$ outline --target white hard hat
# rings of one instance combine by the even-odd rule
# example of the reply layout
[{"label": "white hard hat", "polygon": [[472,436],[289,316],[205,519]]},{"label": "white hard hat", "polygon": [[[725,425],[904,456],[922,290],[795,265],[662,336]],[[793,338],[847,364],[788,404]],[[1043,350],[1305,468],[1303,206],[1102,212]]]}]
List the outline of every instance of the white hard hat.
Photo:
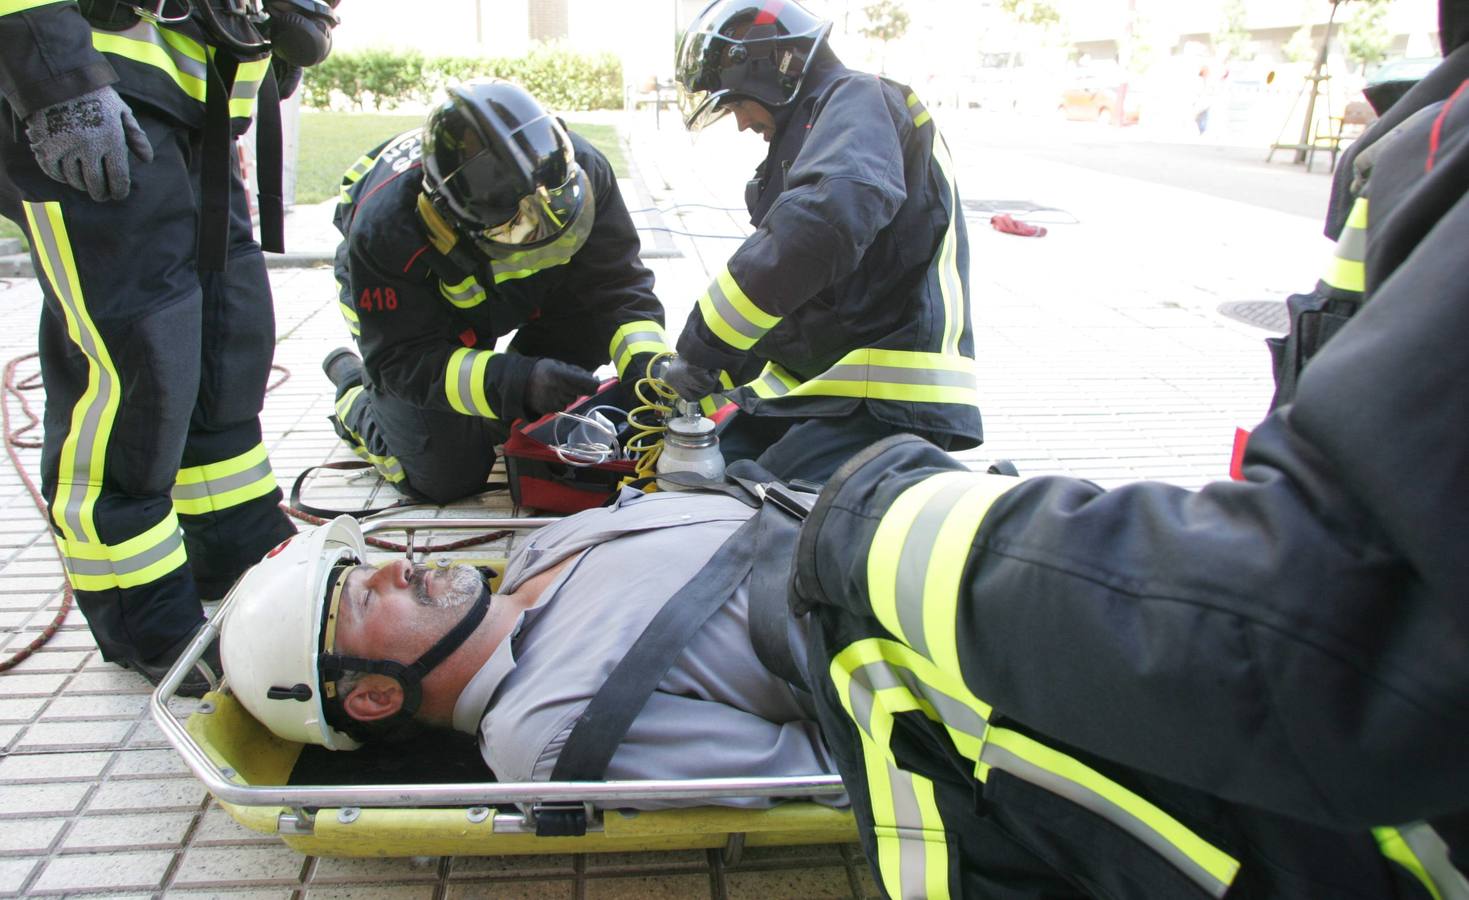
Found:
[{"label": "white hard hat", "polygon": [[318,744],[333,750],[355,750],[359,743],[327,723],[318,664],[322,646],[323,620],[335,570],[364,561],[366,544],[357,521],[345,515],[285,540],[246,573],[232,590],[222,610],[220,652],[228,686],[246,709],[277,736],[296,742]]}]

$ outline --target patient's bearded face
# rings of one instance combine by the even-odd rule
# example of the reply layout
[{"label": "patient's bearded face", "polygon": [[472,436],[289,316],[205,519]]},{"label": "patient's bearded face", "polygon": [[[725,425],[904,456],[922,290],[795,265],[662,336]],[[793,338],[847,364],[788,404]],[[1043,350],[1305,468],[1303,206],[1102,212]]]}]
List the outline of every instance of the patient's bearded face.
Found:
[{"label": "patient's bearded face", "polygon": [[415,566],[407,577],[410,591],[415,602],[422,606],[441,608],[455,608],[472,602],[478,597],[482,581],[479,572],[469,565],[457,564],[445,567]]}]

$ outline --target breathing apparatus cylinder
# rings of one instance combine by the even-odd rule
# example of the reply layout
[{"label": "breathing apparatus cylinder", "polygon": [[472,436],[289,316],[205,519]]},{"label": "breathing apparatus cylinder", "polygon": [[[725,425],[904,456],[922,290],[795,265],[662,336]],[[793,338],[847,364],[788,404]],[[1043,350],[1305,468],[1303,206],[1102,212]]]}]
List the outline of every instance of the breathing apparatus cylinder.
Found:
[{"label": "breathing apparatus cylinder", "polygon": [[[696,404],[677,401],[675,405],[679,415],[667,421],[663,441],[663,449],[657,460],[656,471],[659,476],[675,472],[689,472],[714,480],[723,478],[725,468],[716,433],[716,423],[701,415]],[[656,483],[661,490],[680,490],[681,486],[660,477]]]}]

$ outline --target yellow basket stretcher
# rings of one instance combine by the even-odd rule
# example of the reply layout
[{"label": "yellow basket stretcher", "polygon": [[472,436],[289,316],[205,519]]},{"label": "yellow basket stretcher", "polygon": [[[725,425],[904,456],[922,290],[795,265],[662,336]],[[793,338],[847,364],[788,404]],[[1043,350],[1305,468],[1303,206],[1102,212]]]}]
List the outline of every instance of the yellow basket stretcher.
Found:
[{"label": "yellow basket stretcher", "polygon": [[[230,692],[227,680],[208,694],[183,724],[168,708],[179,684],[217,634],[230,602],[228,598],[152,694],[151,716],[189,768],[237,822],[260,833],[275,834],[296,851],[316,856],[401,857],[419,856],[549,854],[722,848],[726,864],[736,864],[744,847],[837,843],[857,840],[852,813],[815,803],[814,798],[843,793],[839,776],[579,782],[501,782],[341,784],[291,784],[305,746],[278,738],[251,716]],[[409,558],[413,558],[415,532],[498,529],[524,531],[548,525],[557,519],[508,518],[414,519],[398,517],[361,523],[365,534],[404,532]],[[752,810],[710,805],[647,811],[619,809],[620,804],[640,800],[698,800],[759,796],[789,798],[771,809]],[[538,816],[543,812],[571,808],[587,810],[587,834],[571,837],[536,835]],[[353,753],[331,754],[350,764]]]}]

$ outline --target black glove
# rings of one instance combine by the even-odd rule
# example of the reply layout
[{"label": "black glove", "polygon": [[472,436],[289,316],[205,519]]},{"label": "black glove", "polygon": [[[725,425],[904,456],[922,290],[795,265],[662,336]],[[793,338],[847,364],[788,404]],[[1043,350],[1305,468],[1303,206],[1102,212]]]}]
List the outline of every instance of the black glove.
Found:
[{"label": "black glove", "polygon": [[331,8],[336,5],[316,0],[266,0],[264,5],[269,17],[269,33],[273,54],[294,66],[310,67],[323,61],[330,54],[332,30],[340,21]]},{"label": "black glove", "polygon": [[564,409],[579,397],[596,391],[601,384],[593,374],[577,366],[550,358],[543,358],[536,361],[527,380],[524,398],[524,403],[528,417],[537,418],[550,412]]},{"label": "black glove", "polygon": [[680,357],[672,360],[663,378],[678,394],[684,400],[697,401],[717,391],[720,385],[718,372],[690,364],[684,359]]},{"label": "black glove", "polygon": [[42,171],[52,179],[88,193],[96,201],[124,199],[130,193],[129,149],[146,163],[153,159],[153,148],[128,106],[111,86],[104,86],[81,96],[36,110],[27,120],[27,133],[33,153]]}]

